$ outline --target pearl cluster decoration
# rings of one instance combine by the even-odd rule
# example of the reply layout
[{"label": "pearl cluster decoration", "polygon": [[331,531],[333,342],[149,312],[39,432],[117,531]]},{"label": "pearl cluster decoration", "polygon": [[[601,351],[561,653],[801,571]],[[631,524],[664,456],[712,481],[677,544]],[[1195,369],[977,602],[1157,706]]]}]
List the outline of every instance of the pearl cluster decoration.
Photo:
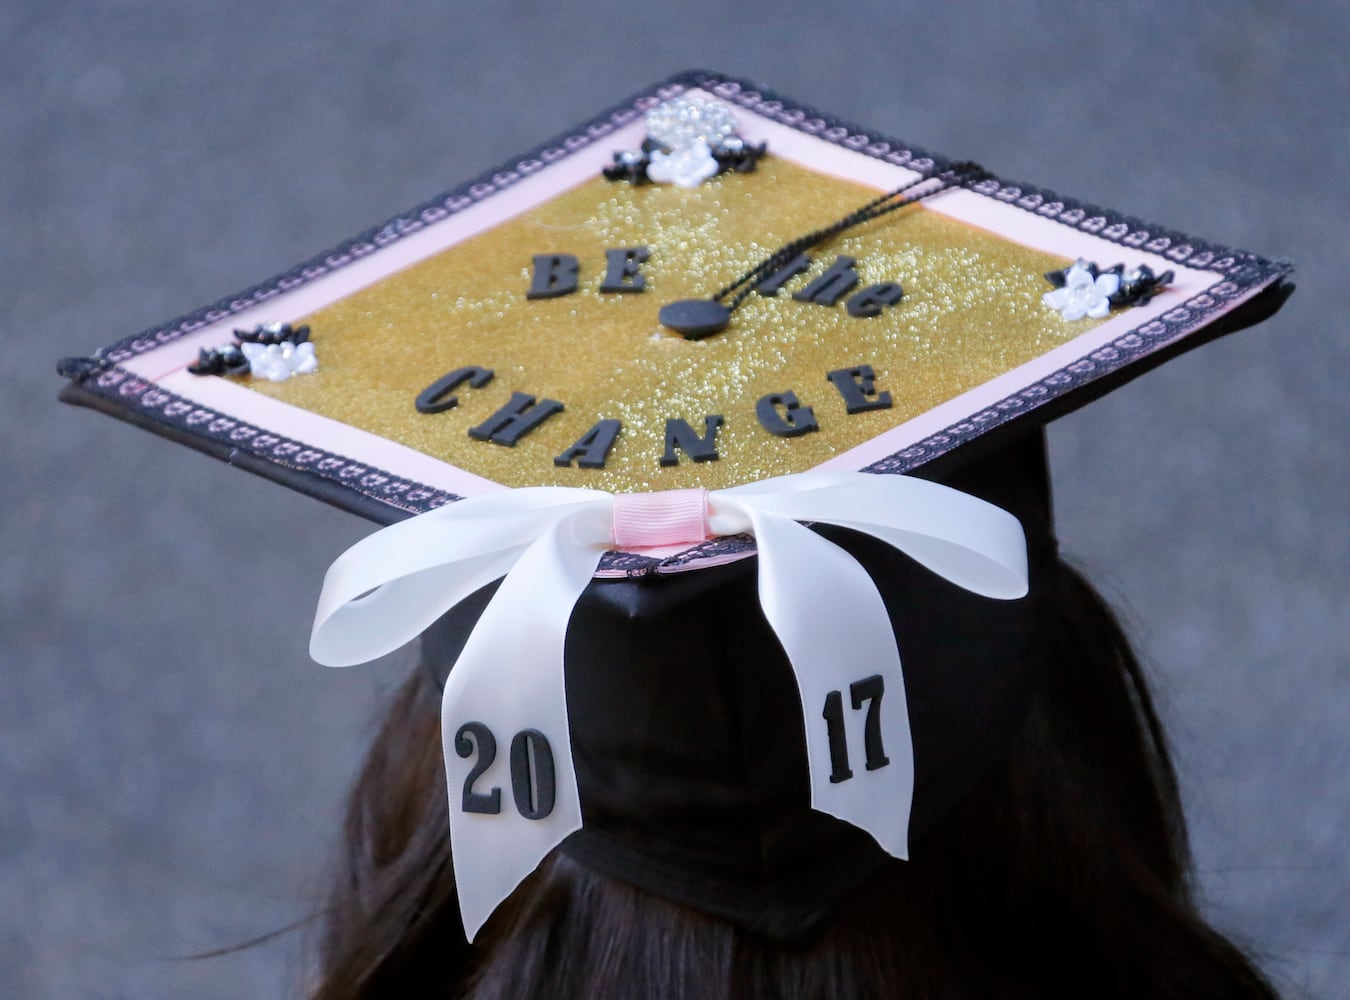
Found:
[{"label": "pearl cluster decoration", "polygon": [[692,188],[723,171],[752,172],[766,145],[751,146],[737,134],[737,123],[730,105],[699,93],[691,93],[664,102],[648,110],[644,117],[648,135],[640,152],[630,151],[615,152],[612,164],[603,170],[609,180],[627,180],[635,185],[650,181]]},{"label": "pearl cluster decoration", "polygon": [[708,144],[701,137],[687,145],[676,149],[674,153],[666,154],[658,150],[651,153],[647,169],[647,178],[658,183],[672,183],[680,187],[693,188],[719,172],[719,166]]},{"label": "pearl cluster decoration", "polygon": [[295,374],[307,374],[318,370],[314,344],[309,340],[310,328],[306,325],[293,327],[288,323],[262,323],[250,331],[234,330],[236,342],[217,348],[200,350],[197,362],[187,367],[190,373],[200,375],[225,375],[238,376],[248,374],[275,382],[285,381]]},{"label": "pearl cluster decoration", "polygon": [[246,342],[240,344],[240,349],[248,361],[251,374],[274,382],[286,381],[294,374],[307,374],[316,371],[318,366],[313,343],[306,341],[299,344],[284,342],[266,345]]},{"label": "pearl cluster decoration", "polygon": [[680,150],[701,141],[711,150],[719,148],[724,141],[735,133],[737,124],[730,107],[723,102],[697,94],[690,94],[666,101],[649,110],[644,117],[649,139],[668,150]]}]

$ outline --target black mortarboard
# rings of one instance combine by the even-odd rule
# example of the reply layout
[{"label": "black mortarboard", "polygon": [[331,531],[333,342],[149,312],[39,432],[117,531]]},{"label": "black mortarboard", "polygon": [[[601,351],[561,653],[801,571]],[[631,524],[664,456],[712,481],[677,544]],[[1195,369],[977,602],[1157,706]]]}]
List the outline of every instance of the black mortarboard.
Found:
[{"label": "black mortarboard", "polygon": [[[470,936],[524,871],[557,844],[593,868],[779,938],[799,937],[820,922],[837,900],[950,806],[1002,750],[1030,699],[1055,548],[1041,426],[1181,351],[1269,316],[1288,295],[1287,267],[1039,190],[868,132],[715,74],[689,73],[648,90],[525,155],[284,274],[178,320],[64,364],[66,401],[92,406],[397,529],[361,543],[330,572],[313,648],[325,662],[356,662],[424,632],[424,661],[446,685],[446,752],[461,891]],[[835,810],[824,803],[882,779],[898,782]],[[556,645],[560,664],[551,696],[535,662]],[[842,681],[816,689],[812,665],[832,658]],[[516,858],[492,878],[492,850],[515,837]],[[803,572],[798,549],[841,564]],[[910,473],[938,487],[864,475]],[[570,600],[547,600],[549,575]],[[463,561],[445,567],[442,544]],[[571,807],[576,822],[550,828]]]}]

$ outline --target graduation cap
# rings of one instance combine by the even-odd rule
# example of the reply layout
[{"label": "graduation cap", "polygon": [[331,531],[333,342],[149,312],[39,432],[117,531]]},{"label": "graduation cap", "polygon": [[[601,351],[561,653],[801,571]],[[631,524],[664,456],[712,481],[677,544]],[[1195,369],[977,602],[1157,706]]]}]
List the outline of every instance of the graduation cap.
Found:
[{"label": "graduation cap", "polygon": [[734,79],[698,71],[650,88],[528,153],[279,276],[168,324],[62,364],[65,401],[94,407],[388,526],[342,555],[326,578],[310,650],[325,664],[361,663],[422,635],[424,664],[444,686],[443,725],[457,884],[468,937],[547,853],[559,848],[592,868],[782,940],[808,934],[849,891],[916,840],[981,776],[1018,728],[1033,694],[1055,548],[1041,426],[1187,348],[1270,316],[1289,294],[1288,267],[1021,184],[827,117]]}]

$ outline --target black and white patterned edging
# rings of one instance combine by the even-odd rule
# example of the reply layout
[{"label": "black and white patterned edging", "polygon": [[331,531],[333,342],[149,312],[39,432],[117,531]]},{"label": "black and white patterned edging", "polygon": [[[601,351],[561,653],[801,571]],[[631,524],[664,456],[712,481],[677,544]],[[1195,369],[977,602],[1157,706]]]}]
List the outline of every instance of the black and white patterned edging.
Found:
[{"label": "black and white patterned edging", "polygon": [[423,513],[459,499],[457,495],[394,475],[376,467],[324,451],[226,415],[165,390],[121,367],[105,368],[85,380],[82,387],[173,426],[189,430],[194,435],[239,448],[276,465],[313,474],[350,488],[369,498],[410,513]]}]

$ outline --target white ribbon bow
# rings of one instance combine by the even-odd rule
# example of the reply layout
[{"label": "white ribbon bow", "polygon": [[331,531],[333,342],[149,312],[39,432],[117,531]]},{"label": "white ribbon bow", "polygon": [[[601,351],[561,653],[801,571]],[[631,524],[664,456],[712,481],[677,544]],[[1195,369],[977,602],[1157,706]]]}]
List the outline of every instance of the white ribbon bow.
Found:
[{"label": "white ribbon bow", "polygon": [[[345,666],[375,659],[419,635],[458,602],[492,581],[505,577],[468,639],[444,686],[442,720],[456,877],[464,928],[471,941],[495,908],[554,847],[582,825],[565,698],[563,645],[571,611],[612,543],[614,495],[594,490],[542,486],[469,498],[383,529],[354,545],[335,561],[325,577],[310,644],[311,657],[324,665]],[[858,473],[807,472],[708,494],[708,523],[712,536],[751,533],[757,541],[759,602],[794,671],[804,709],[812,807],[867,830],[890,855],[905,858],[913,783],[913,758],[900,662],[889,617],[874,582],[850,554],[797,522],[825,522],[869,534],[969,592],[995,599],[1016,599],[1027,594],[1026,541],[1016,517],[984,501],[923,479]]]}]

